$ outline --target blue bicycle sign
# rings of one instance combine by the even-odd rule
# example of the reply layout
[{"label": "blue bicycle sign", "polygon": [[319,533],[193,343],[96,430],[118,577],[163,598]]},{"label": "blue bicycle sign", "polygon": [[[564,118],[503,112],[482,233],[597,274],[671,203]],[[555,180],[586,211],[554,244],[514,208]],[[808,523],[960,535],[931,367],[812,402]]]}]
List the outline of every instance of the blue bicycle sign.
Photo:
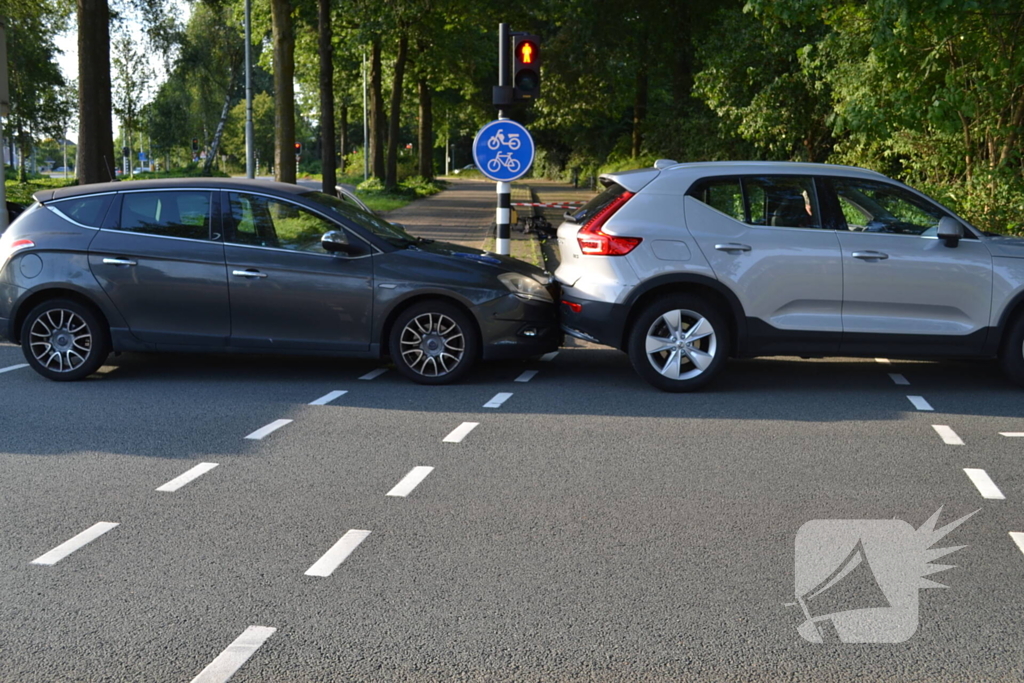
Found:
[{"label": "blue bicycle sign", "polygon": [[473,155],[477,168],[487,177],[495,181],[508,182],[518,179],[526,173],[532,163],[534,156],[534,143],[529,133],[522,125],[510,120],[497,120],[487,124],[477,133],[473,146]]}]

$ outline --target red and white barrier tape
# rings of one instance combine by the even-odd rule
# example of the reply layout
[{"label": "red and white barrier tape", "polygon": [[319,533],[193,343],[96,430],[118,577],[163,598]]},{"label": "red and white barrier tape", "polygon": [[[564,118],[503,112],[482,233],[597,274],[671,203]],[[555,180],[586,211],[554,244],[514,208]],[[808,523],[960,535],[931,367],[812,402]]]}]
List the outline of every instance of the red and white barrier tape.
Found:
[{"label": "red and white barrier tape", "polygon": [[513,202],[512,206],[536,207],[549,208],[562,208],[567,209],[576,208],[582,206],[586,202],[572,202],[550,203]]}]

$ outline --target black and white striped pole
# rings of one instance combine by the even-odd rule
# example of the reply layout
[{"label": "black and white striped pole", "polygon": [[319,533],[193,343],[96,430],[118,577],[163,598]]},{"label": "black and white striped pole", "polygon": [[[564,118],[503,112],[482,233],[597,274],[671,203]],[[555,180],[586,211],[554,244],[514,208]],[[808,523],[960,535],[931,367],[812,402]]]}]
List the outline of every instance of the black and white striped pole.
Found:
[{"label": "black and white striped pole", "polygon": [[[497,201],[496,218],[496,253],[500,255],[510,255],[511,183],[499,181],[496,184]],[[499,23],[499,32],[498,89],[501,94],[495,98],[499,107],[498,112],[498,120],[506,119],[504,107],[511,99],[508,94],[511,89],[509,81],[510,71],[509,59],[511,50],[510,41],[510,31],[507,23]]]}]

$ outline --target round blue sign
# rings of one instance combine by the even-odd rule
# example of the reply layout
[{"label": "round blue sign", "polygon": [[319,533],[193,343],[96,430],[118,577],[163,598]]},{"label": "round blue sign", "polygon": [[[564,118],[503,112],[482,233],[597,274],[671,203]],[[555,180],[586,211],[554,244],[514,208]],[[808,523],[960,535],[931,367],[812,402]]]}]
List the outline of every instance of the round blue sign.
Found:
[{"label": "round blue sign", "polygon": [[493,121],[483,126],[477,134],[473,144],[473,154],[477,169],[485,176],[495,181],[508,182],[515,180],[526,174],[532,164],[535,150],[533,140],[525,127],[514,121],[505,119]]}]

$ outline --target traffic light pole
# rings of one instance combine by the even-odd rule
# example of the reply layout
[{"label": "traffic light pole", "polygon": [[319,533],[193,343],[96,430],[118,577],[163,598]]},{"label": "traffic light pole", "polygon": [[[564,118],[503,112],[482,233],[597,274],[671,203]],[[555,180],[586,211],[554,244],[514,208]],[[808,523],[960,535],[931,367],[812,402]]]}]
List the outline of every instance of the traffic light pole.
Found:
[{"label": "traffic light pole", "polygon": [[[497,230],[496,241],[496,252],[500,255],[510,255],[510,232],[511,204],[510,199],[511,183],[498,181],[496,185],[497,200],[496,221]],[[504,89],[509,86],[510,29],[508,23],[499,23],[499,66],[498,81],[499,89]],[[503,106],[499,106],[498,113],[499,120],[506,118]]]}]

